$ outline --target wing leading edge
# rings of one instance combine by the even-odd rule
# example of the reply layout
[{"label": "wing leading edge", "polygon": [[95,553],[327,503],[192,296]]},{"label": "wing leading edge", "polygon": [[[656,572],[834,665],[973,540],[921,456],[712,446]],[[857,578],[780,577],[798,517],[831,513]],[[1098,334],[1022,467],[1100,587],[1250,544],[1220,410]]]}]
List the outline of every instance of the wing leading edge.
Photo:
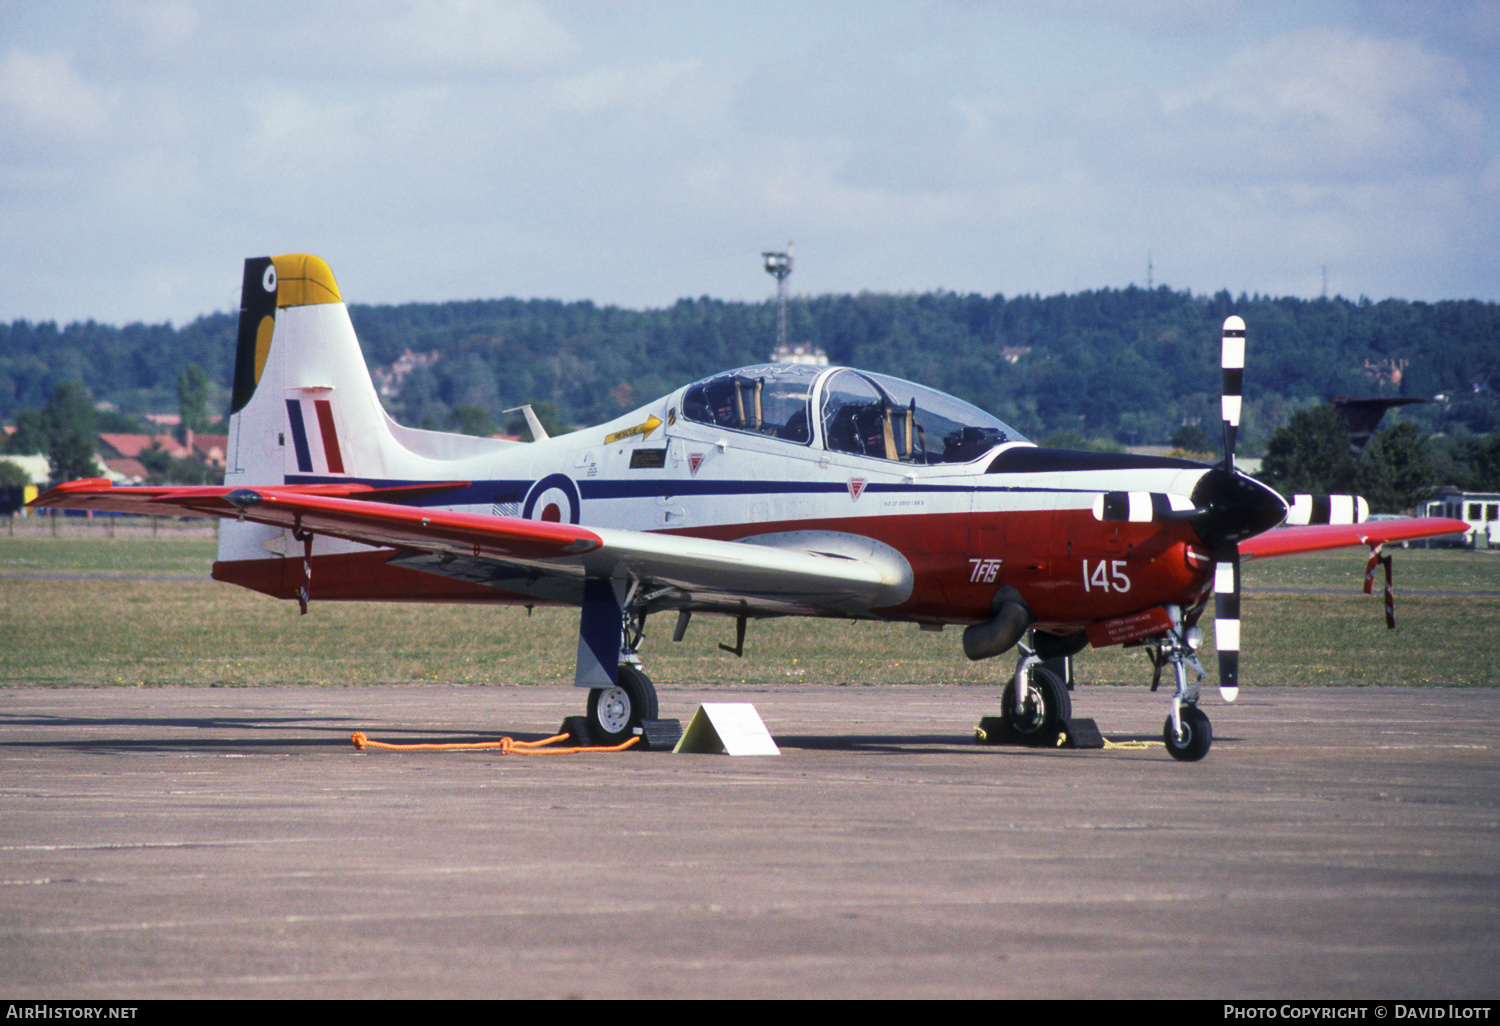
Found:
[{"label": "wing leading edge", "polygon": [[1461,521],[1444,518],[1412,518],[1399,520],[1365,521],[1357,524],[1286,527],[1271,530],[1240,543],[1239,548],[1242,558],[1263,558],[1360,545],[1371,546],[1382,543],[1432,537],[1467,531],[1468,525]]}]

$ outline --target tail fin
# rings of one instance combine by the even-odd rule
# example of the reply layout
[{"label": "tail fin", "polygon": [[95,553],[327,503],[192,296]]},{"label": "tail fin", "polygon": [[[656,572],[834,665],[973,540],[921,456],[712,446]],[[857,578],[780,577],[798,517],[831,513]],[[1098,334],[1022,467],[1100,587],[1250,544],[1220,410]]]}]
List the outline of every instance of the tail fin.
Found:
[{"label": "tail fin", "polygon": [[[372,483],[471,479],[484,476],[497,451],[518,443],[411,429],[397,424],[382,408],[337,284],[326,262],[314,255],[296,254],[248,259],[245,263],[226,459],[225,485],[238,486],[358,480]],[[221,534],[221,559],[227,558]],[[242,552],[235,558],[253,558]]]},{"label": "tail fin", "polygon": [[465,476],[464,469],[454,465],[493,453],[514,443],[405,428],[391,419],[381,406],[339,289],[329,266],[317,256],[299,254],[248,259],[245,263],[230,420],[225,484],[237,485],[277,484],[291,481],[362,479],[436,480]]},{"label": "tail fin", "polygon": [[[370,382],[347,312],[330,269],[320,258],[304,255],[252,258],[245,262],[226,463],[226,484],[274,484],[300,474],[348,474],[343,447],[352,436],[349,415],[381,413]],[[341,417],[334,417],[334,395]]]}]

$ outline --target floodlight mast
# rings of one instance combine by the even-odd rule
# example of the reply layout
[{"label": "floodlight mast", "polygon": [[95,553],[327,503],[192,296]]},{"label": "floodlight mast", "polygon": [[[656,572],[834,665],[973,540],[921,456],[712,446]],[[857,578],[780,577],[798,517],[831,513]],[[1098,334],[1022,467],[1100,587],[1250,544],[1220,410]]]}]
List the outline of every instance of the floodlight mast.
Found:
[{"label": "floodlight mast", "polygon": [[784,351],[787,344],[787,337],[784,282],[793,269],[792,244],[790,241],[786,252],[763,252],[765,270],[777,280],[777,351]]}]

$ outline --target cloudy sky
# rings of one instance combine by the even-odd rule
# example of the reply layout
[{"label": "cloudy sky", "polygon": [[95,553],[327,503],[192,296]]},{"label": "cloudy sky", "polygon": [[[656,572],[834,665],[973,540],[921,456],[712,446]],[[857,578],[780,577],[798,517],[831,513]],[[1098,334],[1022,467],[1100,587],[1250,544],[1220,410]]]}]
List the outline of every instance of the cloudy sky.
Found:
[{"label": "cloudy sky", "polygon": [[349,301],[387,303],[509,296],[585,299],[640,308],[689,296],[760,300],[775,292],[759,254],[795,241],[794,293],[951,290],[1012,295],[1145,284],[1149,253],[1156,283],[1194,290],[1318,296],[1324,288],[1347,297],[1500,300],[1500,0],[478,0],[229,3],[204,0],[0,1],[0,319],[181,322],[235,306],[245,256],[311,251],[329,260]]}]

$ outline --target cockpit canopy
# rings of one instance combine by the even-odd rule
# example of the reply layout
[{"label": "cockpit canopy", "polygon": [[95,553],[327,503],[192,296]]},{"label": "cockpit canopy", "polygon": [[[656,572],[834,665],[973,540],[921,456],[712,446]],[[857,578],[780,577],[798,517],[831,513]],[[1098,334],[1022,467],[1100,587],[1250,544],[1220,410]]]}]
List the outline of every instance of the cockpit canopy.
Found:
[{"label": "cockpit canopy", "polygon": [[688,420],[734,430],[766,435],[801,445],[820,445],[829,450],[894,461],[921,464],[963,463],[976,459],[998,444],[1027,441],[1019,432],[976,407],[943,393],[890,376],[851,369],[775,363],[742,368],[694,383],[685,390],[681,414]]}]

